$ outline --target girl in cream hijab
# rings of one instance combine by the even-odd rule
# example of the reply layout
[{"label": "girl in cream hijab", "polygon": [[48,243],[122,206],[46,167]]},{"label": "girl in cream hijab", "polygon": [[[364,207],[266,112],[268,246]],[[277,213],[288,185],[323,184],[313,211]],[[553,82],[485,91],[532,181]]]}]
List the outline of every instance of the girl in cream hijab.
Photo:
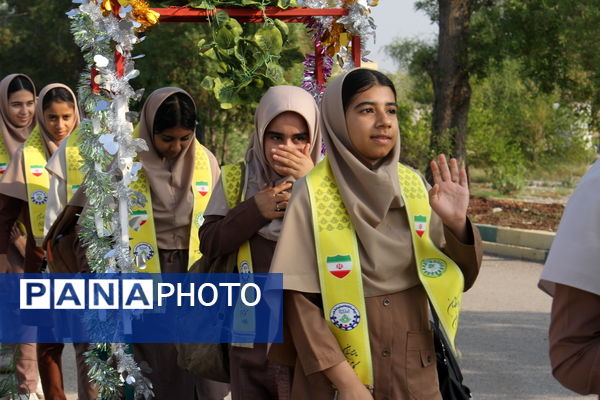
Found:
[{"label": "girl in cream hijab", "polygon": [[[0,242],[5,243],[17,219],[25,223],[27,231],[27,237],[25,255],[25,272],[40,272],[42,261],[44,254],[39,246],[41,233],[37,238],[32,229],[31,216],[29,212],[29,200],[27,182],[32,173],[44,176],[43,164],[54,152],[63,139],[79,124],[79,119],[75,97],[73,93],[67,86],[60,84],[52,84],[43,88],[40,94],[40,101],[36,104],[35,116],[37,120],[37,126],[26,141],[17,148],[0,184],[0,220],[2,221],[0,231]],[[38,344],[37,349],[39,369],[43,388],[48,398],[52,398],[52,393],[49,384],[55,371],[50,365],[56,365],[52,357],[47,357],[47,350],[56,346],[51,344]],[[31,140],[39,140],[37,149],[42,149],[42,155],[34,171],[32,165],[25,165],[24,146],[29,145]],[[0,247],[0,267],[4,270],[9,267],[6,251]],[[23,127],[18,130],[12,129],[12,139],[24,139],[23,135],[27,129]],[[41,186],[36,188],[38,192],[46,193],[38,199],[47,199],[47,187]],[[44,215],[43,210],[36,217],[43,219]],[[62,379],[57,386],[62,392]],[[23,117],[21,121],[25,121],[25,112],[23,110]],[[21,90],[22,94],[27,94],[26,90]]]},{"label": "girl in cream hijab", "polygon": [[[283,344],[272,344],[269,358],[295,366],[291,399],[334,399],[336,387],[341,399],[413,399],[440,400],[432,332],[429,325],[427,295],[419,280],[412,245],[411,231],[399,182],[397,165],[400,152],[400,142],[394,86],[388,78],[376,71],[357,69],[337,78],[328,85],[321,106],[321,112],[328,155],[321,163],[328,163],[356,236],[364,298],[368,320],[368,333],[372,359],[364,362],[371,362],[374,385],[370,390],[365,387],[345,357],[352,351],[339,344],[325,320],[312,222],[312,210],[306,178],[295,185],[271,267],[271,272],[284,274],[284,321],[286,333]],[[481,257],[478,236],[466,217],[469,195],[465,171],[459,169],[454,159],[448,163],[443,155],[431,163],[435,182],[429,193],[429,202],[433,212],[429,223],[430,236],[434,243],[459,265],[465,278],[465,288],[470,288],[477,275]]]},{"label": "girl in cream hijab", "polygon": [[[319,112],[311,95],[301,88],[289,86],[277,86],[269,89],[262,98],[255,114],[255,129],[246,153],[244,181],[230,183],[242,187],[243,197],[238,205],[230,209],[225,195],[223,175],[217,185],[206,210],[204,223],[200,231],[201,249],[205,257],[214,258],[229,254],[235,254],[244,242],[249,241],[250,245],[253,273],[268,273],[273,252],[281,230],[281,222],[291,195],[290,191],[295,181],[308,173],[319,159],[321,141],[319,127]],[[266,359],[266,344],[254,344],[253,348],[241,347],[234,345],[229,349],[232,399],[287,399],[289,395],[290,374],[289,369]]]},{"label": "girl in cream hijab", "polygon": [[[43,238],[41,234],[36,237],[32,230],[32,224],[43,226],[44,214],[38,215],[37,221],[31,221],[29,210],[29,205],[33,194],[40,194],[34,198],[36,202],[43,205],[46,201],[48,187],[41,187],[28,197],[28,180],[33,176],[47,176],[44,167],[47,160],[54,152],[60,144],[80,122],[74,94],[67,86],[60,84],[52,84],[43,88],[39,95],[40,100],[36,106],[36,118],[39,124],[31,134],[26,142],[17,149],[0,183],[0,218],[2,222],[0,230],[0,243],[6,243],[12,227],[18,218],[24,222],[28,232],[28,237],[25,258],[25,272],[40,272],[43,255],[43,251],[39,246]],[[25,165],[24,146],[34,146],[42,152],[36,165]],[[0,246],[0,269],[7,269],[6,250]]]}]

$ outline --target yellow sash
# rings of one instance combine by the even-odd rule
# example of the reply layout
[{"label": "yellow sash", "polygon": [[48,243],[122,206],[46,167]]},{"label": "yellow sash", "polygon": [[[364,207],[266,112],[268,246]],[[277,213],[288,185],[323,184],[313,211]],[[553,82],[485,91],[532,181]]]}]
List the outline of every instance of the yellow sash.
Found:
[{"label": "yellow sash", "polygon": [[[145,207],[134,207],[131,214],[129,232],[132,251],[139,271],[154,273],[161,273],[161,268],[157,253],[158,249],[155,232],[155,226],[152,208],[151,193],[147,178],[142,168],[138,173],[137,181],[131,182],[131,188],[145,195],[146,199]],[[194,203],[190,228],[188,270],[195,261],[202,257],[199,247],[198,231],[204,219],[203,215],[209,200],[212,189],[212,176],[209,157],[198,141],[195,145],[195,163],[191,189],[194,195]]]},{"label": "yellow sash", "polygon": [[27,190],[27,196],[32,232],[38,246],[40,246],[44,236],[44,227],[46,206],[48,198],[49,182],[49,175],[45,168],[47,159],[39,126],[37,126],[32,132],[24,144],[23,154],[24,158],[25,178]]},{"label": "yellow sash", "polygon": [[8,151],[4,142],[1,135],[2,132],[0,130],[0,178],[3,176],[8,166],[9,161],[10,163],[11,156]]},{"label": "yellow sash", "polygon": [[[307,177],[307,181],[311,204],[320,282],[325,316],[348,361],[364,384],[370,388],[373,384],[373,377],[366,310],[356,235],[336,184],[329,163],[326,158],[315,167]],[[413,246],[419,277],[453,347],[456,333],[463,287],[463,276],[458,266],[435,246],[429,236],[429,223],[431,214],[426,187],[419,175],[407,167],[397,164],[401,189],[411,227]]]},{"label": "yellow sash", "polygon": [[[253,347],[252,343],[255,337],[255,316],[253,307],[247,307],[238,300],[234,310],[233,345],[240,347]],[[231,209],[235,207],[244,199],[245,195],[242,190],[243,176],[245,172],[245,163],[242,162],[234,164],[229,164],[222,167],[221,174],[221,179],[228,207]],[[250,245],[249,241],[245,241],[238,250],[236,264],[242,285],[253,281],[252,277],[253,269]]]},{"label": "yellow sash", "polygon": [[81,155],[80,154],[80,137],[81,139],[79,128],[77,128],[68,136],[65,152],[67,172],[66,173],[66,178],[67,201],[70,201],[77,190],[83,181],[84,177],[82,169],[83,164]]}]

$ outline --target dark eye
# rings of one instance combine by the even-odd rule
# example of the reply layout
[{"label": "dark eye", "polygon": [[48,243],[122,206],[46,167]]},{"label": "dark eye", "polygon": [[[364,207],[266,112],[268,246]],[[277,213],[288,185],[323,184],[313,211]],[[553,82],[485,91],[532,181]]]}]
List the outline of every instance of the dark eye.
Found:
[{"label": "dark eye", "polygon": [[294,139],[293,139],[295,143],[307,143],[309,139],[307,134],[304,134],[300,135],[294,136]]}]

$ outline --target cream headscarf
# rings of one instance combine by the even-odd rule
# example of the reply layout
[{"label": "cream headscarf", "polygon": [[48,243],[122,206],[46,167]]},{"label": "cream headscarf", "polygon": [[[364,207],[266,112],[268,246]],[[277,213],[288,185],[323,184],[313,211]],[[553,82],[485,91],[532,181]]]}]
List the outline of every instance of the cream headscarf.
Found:
[{"label": "cream headscarf", "polygon": [[[319,112],[313,97],[305,90],[298,87],[282,85],[269,88],[267,92],[263,95],[255,113],[255,130],[247,150],[245,158],[247,171],[247,178],[245,182],[246,199],[253,197],[257,193],[270,185],[275,185],[285,182],[295,182],[294,178],[290,176],[286,177],[279,176],[269,165],[264,155],[264,134],[267,127],[277,116],[285,112],[294,112],[302,116],[307,123],[311,152],[311,160],[316,164],[319,160],[321,148],[321,138],[319,122]],[[218,184],[215,189],[204,215],[218,215],[225,216],[229,211],[222,184]],[[259,234],[267,239],[274,241],[278,239],[281,228],[282,219],[275,219],[260,229]]]},{"label": "cream headscarf", "polygon": [[171,87],[165,87],[156,90],[150,94],[145,103],[141,113],[139,127],[139,137],[145,140],[148,144],[149,150],[138,153],[139,157],[146,175],[151,191],[153,214],[154,215],[157,244],[160,249],[184,249],[188,247],[190,230],[190,224],[194,201],[191,185],[194,171],[195,153],[195,136],[187,141],[187,145],[173,161],[161,156],[154,147],[154,122],[158,109],[169,96],[178,93],[184,94],[194,101],[189,94],[181,88]]},{"label": "cream headscarf", "polygon": [[[321,104],[321,109],[328,159],[340,193],[356,232],[365,296],[369,297],[399,292],[419,284],[412,247],[412,238],[401,194],[397,170],[400,148],[400,139],[386,157],[370,168],[363,163],[357,150],[353,147],[349,138],[342,98],[342,87],[348,73],[338,76],[328,85]],[[273,258],[270,273],[284,273],[284,289],[315,293],[320,293],[310,200],[305,179],[297,182],[283,222],[283,229]],[[443,226],[439,217],[433,212],[429,230],[433,241],[441,249],[444,245]]]},{"label": "cream headscarf", "polygon": [[8,115],[9,104],[8,101],[8,88],[10,84],[15,78],[20,76],[25,78],[30,81],[34,91],[33,96],[35,101],[35,86],[30,78],[23,74],[10,74],[0,81],[0,131],[2,134],[2,138],[9,154],[12,156],[20,144],[24,142],[35,126],[36,122],[36,118],[33,118],[31,124],[25,127],[17,127],[9,120]]},{"label": "cream headscarf", "polygon": [[[21,145],[14,154],[1,182],[0,183],[0,193],[16,198],[27,201],[27,193],[25,176],[24,172],[25,168],[24,162],[23,145]],[[73,129],[76,129],[80,121],[76,97],[72,90],[65,85],[57,83],[46,85],[40,92],[39,100],[36,104],[35,117],[38,125],[35,129],[40,131],[42,136],[45,153],[47,160],[54,153],[64,138],[59,141],[54,141],[51,137],[44,123],[43,110],[43,100],[47,93],[51,90],[58,87],[64,88],[72,95],[74,103],[74,111],[75,123]]]},{"label": "cream headscarf", "polygon": [[547,293],[553,296],[556,283],[562,284],[600,295],[600,269],[599,265],[600,255],[600,162],[596,161],[580,182],[568,202],[551,248],[538,286]]}]

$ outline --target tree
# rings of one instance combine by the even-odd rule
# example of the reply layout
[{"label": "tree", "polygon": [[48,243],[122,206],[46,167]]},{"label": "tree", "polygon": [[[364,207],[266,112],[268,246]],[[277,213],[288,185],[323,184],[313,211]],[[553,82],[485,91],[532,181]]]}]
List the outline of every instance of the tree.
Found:
[{"label": "tree", "polygon": [[71,0],[55,0],[51,1],[29,0],[7,0],[0,9],[0,57],[2,61],[0,65],[0,77],[16,72],[21,72],[30,76],[38,89],[52,82],[59,82],[64,83],[73,88],[77,86],[79,75],[84,65],[82,56],[71,35],[69,21],[65,13],[74,7]]}]

